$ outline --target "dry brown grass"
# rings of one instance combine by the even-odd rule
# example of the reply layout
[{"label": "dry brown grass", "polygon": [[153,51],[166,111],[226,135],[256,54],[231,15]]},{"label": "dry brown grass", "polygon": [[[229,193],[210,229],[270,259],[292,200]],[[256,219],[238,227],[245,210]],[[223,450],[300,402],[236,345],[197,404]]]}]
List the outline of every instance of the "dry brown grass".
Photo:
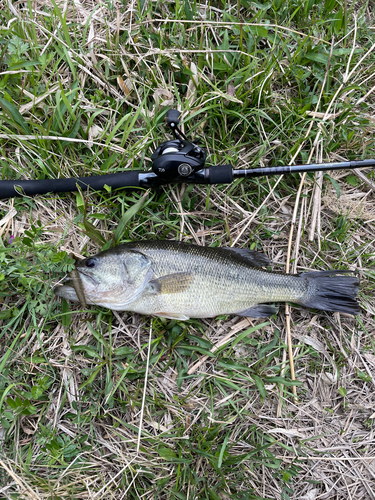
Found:
[{"label": "dry brown grass", "polygon": [[[26,315],[13,335],[21,334],[14,346],[8,333],[0,338],[0,358],[12,352],[1,374],[0,410],[6,409],[6,398],[35,385],[43,375],[53,380],[44,393],[47,399],[33,402],[39,410],[28,415],[15,415],[9,430],[0,425],[0,498],[41,499],[79,498],[86,499],[250,498],[250,489],[257,498],[306,500],[375,498],[375,437],[374,268],[375,215],[374,176],[366,169],[349,185],[346,172],[331,175],[334,183],[310,179],[271,179],[210,188],[179,186],[162,188],[154,200],[131,219],[126,239],[173,237],[202,245],[234,245],[262,249],[275,263],[275,269],[299,271],[335,267],[359,271],[362,280],[359,319],[292,308],[290,320],[291,349],[298,386],[295,399],[291,389],[266,378],[284,373],[287,380],[291,377],[287,351],[287,318],[282,311],[260,328],[261,321],[234,317],[190,322],[183,333],[204,338],[213,356],[198,354],[194,357],[171,346],[169,324],[136,315],[81,310],[72,305],[70,325],[64,324],[58,309]],[[204,141],[214,163],[233,157],[239,167],[249,167],[255,157],[263,166],[279,155],[289,161],[334,161],[364,146],[364,154],[371,155],[374,130],[372,80],[373,46],[360,31],[366,29],[350,20],[346,39],[340,31],[333,42],[321,26],[311,33],[307,25],[287,28],[280,23],[281,39],[297,54],[309,34],[317,46],[345,49],[339,77],[329,65],[310,84],[321,83],[309,115],[292,115],[299,89],[284,57],[265,67],[259,54],[248,57],[246,46],[240,46],[235,23],[223,21],[221,9],[201,4],[196,22],[176,21],[170,4],[147,3],[141,15],[136,2],[104,4],[86,0],[57,2],[58,18],[49,0],[32,1],[33,22],[24,3],[3,3],[3,9],[17,26],[35,27],[35,40],[29,39],[28,60],[43,52],[62,58],[62,65],[49,64],[40,78],[46,89],[35,93],[35,105],[29,105],[34,91],[25,79],[13,84],[23,89],[19,110],[28,123],[44,124],[47,116],[55,113],[57,84],[67,93],[79,81],[78,101],[84,133],[94,112],[99,111],[86,135],[80,132],[64,151],[53,139],[37,144],[15,130],[3,130],[3,155],[17,177],[41,176],[40,163],[30,172],[30,157],[43,162],[48,176],[98,173],[105,159],[116,150],[130,157],[116,159],[109,167],[112,172],[146,161],[163,136],[157,117],[168,104],[195,114],[196,133],[209,132]],[[40,219],[43,230],[26,256],[31,262],[39,244],[80,257],[97,252],[99,244],[82,224],[85,217],[104,238],[110,240],[124,212],[138,199],[132,195],[83,193],[88,209],[84,218],[80,197],[70,196],[0,201],[0,233],[5,243],[11,235],[21,239]],[[222,45],[227,28],[232,37],[229,49],[223,48],[222,65],[232,55],[244,56],[254,63],[254,71],[229,89],[227,77],[213,66],[213,46]],[[143,109],[124,144],[121,132],[107,140],[125,110],[130,113]],[[226,465],[223,475],[208,456],[210,452],[219,460],[223,445],[230,447],[229,458],[248,454],[242,464]],[[222,364],[229,359],[249,366],[249,374],[264,377],[267,394],[264,398],[251,378]],[[17,296],[19,310],[25,293],[3,288],[0,311],[7,311]],[[186,83],[189,100],[173,80],[183,65],[193,70]],[[29,275],[56,285],[62,275],[30,267]],[[60,454],[50,443],[58,438],[76,446],[76,455]],[[113,361],[108,353],[125,346],[135,350],[133,357]],[[282,116],[276,134],[260,112]],[[339,130],[354,134],[334,152],[329,144],[342,140]],[[104,358],[106,362],[90,385],[85,383]],[[267,38],[262,53],[268,56],[276,50]],[[237,337],[253,326],[254,331],[235,344]],[[71,47],[64,37],[64,28],[72,35]],[[43,301],[50,306],[54,300],[50,292]],[[332,80],[330,92],[323,92],[328,79]],[[139,376],[127,377],[132,365]],[[340,122],[341,113],[348,111],[349,119]],[[4,332],[11,321],[0,319]],[[237,2],[228,10],[236,16]],[[151,38],[146,39],[142,26],[146,26]],[[97,357],[84,350],[97,348]],[[252,130],[239,123],[254,123]],[[45,20],[54,19],[53,30]],[[176,459],[192,459],[187,465]],[[209,106],[220,102],[219,111]],[[231,110],[238,123],[231,123]],[[342,191],[339,200],[334,185]],[[359,121],[350,126],[356,113]],[[33,356],[47,360],[33,362]],[[172,24],[176,31],[165,31]]]}]

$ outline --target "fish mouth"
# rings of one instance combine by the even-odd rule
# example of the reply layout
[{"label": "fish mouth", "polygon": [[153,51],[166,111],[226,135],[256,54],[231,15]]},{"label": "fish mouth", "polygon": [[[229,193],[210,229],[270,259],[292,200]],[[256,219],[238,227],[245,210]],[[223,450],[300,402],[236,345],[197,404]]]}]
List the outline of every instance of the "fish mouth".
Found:
[{"label": "fish mouth", "polygon": [[83,281],[88,284],[89,284],[95,288],[99,285],[99,280],[95,279],[91,274],[88,274],[77,268],[77,270],[79,274],[81,279],[83,278]]},{"label": "fish mouth", "polygon": [[75,302],[79,301],[78,297],[73,287],[68,285],[61,285],[63,286],[58,285],[53,290],[55,295],[59,297],[63,298],[67,300],[75,301]]},{"label": "fish mouth", "polygon": [[[54,289],[54,294],[59,297],[72,301],[79,302],[79,299],[76,292],[74,287],[69,284],[73,282],[72,276],[66,279],[66,280],[64,285],[57,285]],[[82,282],[83,292],[84,294],[89,293],[95,290],[100,282],[90,275],[77,269],[80,278]]]}]

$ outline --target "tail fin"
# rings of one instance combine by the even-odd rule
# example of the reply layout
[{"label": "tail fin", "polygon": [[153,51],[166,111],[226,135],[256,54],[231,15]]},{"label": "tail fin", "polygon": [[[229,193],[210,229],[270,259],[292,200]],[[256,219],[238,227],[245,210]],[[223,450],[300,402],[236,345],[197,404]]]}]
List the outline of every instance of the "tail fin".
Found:
[{"label": "tail fin", "polygon": [[316,272],[301,273],[301,276],[309,280],[309,295],[304,299],[300,301],[300,304],[313,308],[330,311],[341,312],[355,315],[359,313],[359,305],[356,299],[359,289],[359,278],[356,276],[343,276],[344,273],[351,273],[351,271],[322,271]]}]

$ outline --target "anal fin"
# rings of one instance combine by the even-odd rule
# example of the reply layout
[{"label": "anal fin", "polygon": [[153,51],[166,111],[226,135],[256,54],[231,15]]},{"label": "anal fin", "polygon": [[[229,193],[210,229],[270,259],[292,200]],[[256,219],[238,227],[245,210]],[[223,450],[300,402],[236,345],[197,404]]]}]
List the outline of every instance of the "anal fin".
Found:
[{"label": "anal fin", "polygon": [[278,308],[275,306],[267,304],[257,304],[245,310],[234,313],[235,314],[239,316],[241,316],[255,318],[269,317],[272,316],[278,312]]}]

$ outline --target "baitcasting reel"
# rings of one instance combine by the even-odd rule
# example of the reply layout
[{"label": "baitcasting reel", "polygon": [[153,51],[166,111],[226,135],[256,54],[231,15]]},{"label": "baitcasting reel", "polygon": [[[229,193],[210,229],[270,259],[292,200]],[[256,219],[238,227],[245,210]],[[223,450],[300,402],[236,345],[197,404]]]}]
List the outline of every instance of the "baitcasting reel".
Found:
[{"label": "baitcasting reel", "polygon": [[173,132],[175,139],[168,141],[162,143],[151,156],[153,162],[152,167],[153,172],[160,178],[168,182],[183,178],[186,178],[204,168],[206,157],[205,151],[198,146],[198,141],[189,141],[184,133],[178,128],[179,122],[180,112],[176,110],[168,110],[166,118],[167,124]]}]

